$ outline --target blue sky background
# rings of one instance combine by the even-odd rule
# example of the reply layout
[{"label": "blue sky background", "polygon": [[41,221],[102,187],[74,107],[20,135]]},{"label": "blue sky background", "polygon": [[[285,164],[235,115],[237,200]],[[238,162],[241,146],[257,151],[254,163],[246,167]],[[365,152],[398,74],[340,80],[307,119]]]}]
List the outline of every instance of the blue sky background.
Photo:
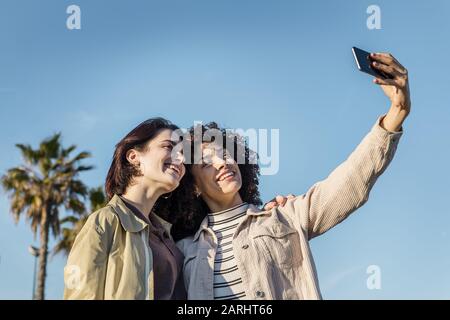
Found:
[{"label": "blue sky background", "polygon": [[[449,22],[450,2],[444,0],[422,1],[331,1],[178,0],[150,1],[58,0],[44,1],[2,0],[0,4],[0,163],[0,174],[22,162],[14,143],[36,143],[60,130],[66,145],[76,143],[80,150],[90,150],[94,157],[87,162],[97,167],[82,178],[91,188],[102,184],[109,166],[115,143],[139,122],[153,116],[165,116],[184,128],[194,122],[215,120],[231,128],[280,128],[280,169],[278,175],[261,177],[261,190],[264,201],[278,194],[302,194],[315,182],[325,177],[350,154],[379,116],[389,109],[389,101],[369,77],[356,70],[350,48],[356,46],[371,51],[391,51],[409,71],[413,107],[394,161],[372,190],[369,202],[348,220],[312,243],[324,299],[450,299],[450,211],[446,201],[450,195],[449,179],[450,141]],[[15,225],[9,212],[7,195],[0,191],[0,299],[31,299],[33,259],[26,249],[31,244],[38,245],[25,221]],[[47,299],[62,298],[65,257],[56,255],[48,264]],[[71,4],[80,5],[82,13],[82,29],[71,31],[66,28],[66,7]],[[370,30],[366,27],[367,7],[373,3],[381,7],[382,30]],[[368,290],[366,269],[370,264],[381,267],[381,290]]]}]

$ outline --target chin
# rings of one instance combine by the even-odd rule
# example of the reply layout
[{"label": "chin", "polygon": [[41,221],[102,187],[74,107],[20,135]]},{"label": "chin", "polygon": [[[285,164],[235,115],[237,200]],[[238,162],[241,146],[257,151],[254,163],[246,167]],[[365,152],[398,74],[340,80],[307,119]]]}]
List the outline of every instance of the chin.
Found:
[{"label": "chin", "polygon": [[165,188],[167,192],[170,192],[174,190],[178,187],[180,183],[181,182],[174,178],[170,178],[166,181]]},{"label": "chin", "polygon": [[224,188],[222,189],[223,193],[230,194],[237,193],[240,189],[241,188],[241,184],[237,182],[234,182],[229,184]]}]

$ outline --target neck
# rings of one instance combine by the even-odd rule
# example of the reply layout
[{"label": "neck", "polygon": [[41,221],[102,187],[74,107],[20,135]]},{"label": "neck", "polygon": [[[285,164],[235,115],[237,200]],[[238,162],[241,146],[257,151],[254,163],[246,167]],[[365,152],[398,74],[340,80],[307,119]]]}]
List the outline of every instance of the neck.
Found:
[{"label": "neck", "polygon": [[229,209],[230,208],[237,206],[243,203],[243,202],[239,194],[240,193],[237,193],[231,197],[224,198],[219,200],[213,199],[204,199],[207,204],[209,208],[212,212],[217,212]]},{"label": "neck", "polygon": [[154,188],[148,187],[138,183],[129,186],[126,191],[122,196],[126,200],[138,209],[141,213],[147,217],[149,217],[151,211],[158,198],[163,194],[163,192]]}]

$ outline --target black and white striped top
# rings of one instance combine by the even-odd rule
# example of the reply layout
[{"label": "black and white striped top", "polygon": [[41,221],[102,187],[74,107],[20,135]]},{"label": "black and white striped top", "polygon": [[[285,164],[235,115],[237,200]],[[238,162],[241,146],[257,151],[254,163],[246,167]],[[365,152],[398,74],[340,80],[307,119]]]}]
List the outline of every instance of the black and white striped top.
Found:
[{"label": "black and white striped top", "polygon": [[208,214],[208,225],[214,232],[218,240],[218,245],[215,259],[214,270],[214,299],[218,300],[241,299],[245,299],[246,294],[242,284],[241,276],[236,263],[233,252],[232,241],[234,233],[237,227],[244,218],[248,207],[248,203],[244,203],[226,210]]}]

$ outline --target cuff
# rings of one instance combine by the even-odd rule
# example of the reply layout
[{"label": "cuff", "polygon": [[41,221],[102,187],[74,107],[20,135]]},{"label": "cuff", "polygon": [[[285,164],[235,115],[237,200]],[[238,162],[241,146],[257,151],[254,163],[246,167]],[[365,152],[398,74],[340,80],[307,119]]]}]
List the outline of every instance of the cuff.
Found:
[{"label": "cuff", "polygon": [[383,144],[387,142],[395,143],[399,141],[400,137],[403,135],[403,127],[401,127],[399,131],[392,132],[385,129],[380,124],[382,120],[386,115],[387,114],[382,114],[384,115],[379,116],[377,120],[373,126],[371,132],[375,140]]}]

